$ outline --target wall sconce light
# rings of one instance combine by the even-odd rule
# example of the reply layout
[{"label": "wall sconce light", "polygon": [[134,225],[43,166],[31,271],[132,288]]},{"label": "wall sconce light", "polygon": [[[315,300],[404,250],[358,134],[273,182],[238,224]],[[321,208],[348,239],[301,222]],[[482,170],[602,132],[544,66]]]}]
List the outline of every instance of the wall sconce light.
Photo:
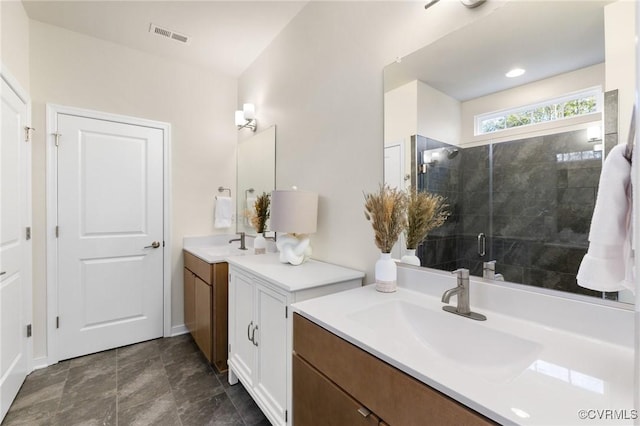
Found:
[{"label": "wall sconce light", "polygon": [[255,116],[255,108],[254,104],[245,103],[242,110],[235,111],[235,123],[239,131],[240,129],[247,128],[255,132],[257,128],[257,122]]}]

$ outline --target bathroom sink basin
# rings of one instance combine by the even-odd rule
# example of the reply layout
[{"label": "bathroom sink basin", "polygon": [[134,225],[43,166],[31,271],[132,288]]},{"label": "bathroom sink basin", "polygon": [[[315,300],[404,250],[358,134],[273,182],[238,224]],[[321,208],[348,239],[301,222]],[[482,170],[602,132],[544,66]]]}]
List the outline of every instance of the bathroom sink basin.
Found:
[{"label": "bathroom sink basin", "polygon": [[397,300],[393,300],[346,315],[352,320],[394,340],[399,344],[408,344],[408,348],[435,353],[492,381],[503,382],[513,379],[533,363],[543,348],[540,344],[517,336],[513,334],[491,328],[488,321],[482,323],[448,313],[440,309],[435,309]]},{"label": "bathroom sink basin", "polygon": [[204,254],[211,256],[225,256],[230,254],[231,253],[236,251],[237,249],[230,246],[211,246],[209,247],[204,247],[200,249]]}]

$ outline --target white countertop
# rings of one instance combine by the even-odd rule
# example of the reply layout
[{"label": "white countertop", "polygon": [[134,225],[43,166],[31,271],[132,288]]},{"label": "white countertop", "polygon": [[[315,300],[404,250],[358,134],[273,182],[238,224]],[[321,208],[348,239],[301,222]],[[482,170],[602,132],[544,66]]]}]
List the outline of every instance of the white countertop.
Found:
[{"label": "white countertop", "polygon": [[364,278],[363,272],[311,259],[300,265],[295,266],[290,264],[280,263],[278,253],[269,253],[261,255],[227,258],[228,264],[249,270],[254,274],[276,286],[291,292],[324,285]]},{"label": "white countertop", "polygon": [[253,255],[254,251],[252,245],[253,241],[253,237],[247,236],[246,241],[247,250],[240,250],[240,242],[229,243],[229,240],[239,238],[239,235],[233,234],[219,234],[218,235],[183,237],[183,249],[204,261],[211,264],[215,263],[226,262],[228,257],[233,256],[240,256]]},{"label": "white countertop", "polygon": [[[439,297],[404,288],[390,294],[378,293],[372,285],[293,304],[294,311],[401,370],[501,424],[545,425],[596,424],[632,424],[634,390],[633,385],[634,357],[633,346],[623,346],[484,309],[477,309],[471,297],[471,309],[487,316],[487,321],[478,322],[443,311]],[[479,336],[506,335],[514,340],[516,348],[521,340],[528,352],[516,362],[502,363],[503,351],[473,338],[473,332],[464,339],[454,339],[463,330],[477,330]],[[388,321],[375,309],[386,309],[390,306],[427,313],[421,321],[415,321],[405,330],[397,325],[411,322],[404,317],[394,323]],[[613,421],[600,418],[583,420],[579,410],[626,410],[627,419]],[[428,330],[426,341],[439,340],[432,348],[417,336]],[[441,349],[449,345],[449,352]],[[599,415],[592,411],[587,416]]]}]

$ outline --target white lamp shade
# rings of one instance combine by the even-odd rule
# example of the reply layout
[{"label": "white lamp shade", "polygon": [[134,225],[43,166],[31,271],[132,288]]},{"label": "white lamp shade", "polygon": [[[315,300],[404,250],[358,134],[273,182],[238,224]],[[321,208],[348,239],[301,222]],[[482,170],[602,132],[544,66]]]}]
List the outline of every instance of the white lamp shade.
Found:
[{"label": "white lamp shade", "polygon": [[243,110],[244,118],[247,120],[253,120],[255,117],[255,104],[246,103],[244,104],[243,105]]},{"label": "white lamp shade", "polygon": [[313,192],[294,190],[277,190],[272,192],[271,197],[270,230],[278,232],[301,234],[308,234],[315,233],[317,228],[317,218],[318,194]]},{"label": "white lamp shade", "polygon": [[245,124],[245,119],[243,111],[239,111],[239,110],[235,112],[235,122],[236,126],[241,126]]}]

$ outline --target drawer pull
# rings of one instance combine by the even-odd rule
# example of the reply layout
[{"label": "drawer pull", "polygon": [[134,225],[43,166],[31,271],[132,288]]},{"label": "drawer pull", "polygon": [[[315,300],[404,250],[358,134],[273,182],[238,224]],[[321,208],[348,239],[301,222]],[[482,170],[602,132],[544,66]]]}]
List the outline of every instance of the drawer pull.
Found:
[{"label": "drawer pull", "polygon": [[253,323],[253,321],[252,320],[248,326],[247,331],[247,336],[248,340],[253,341],[252,338],[251,334],[251,330]]},{"label": "drawer pull", "polygon": [[357,410],[363,417],[367,418],[371,413],[372,412],[365,407],[361,407]]},{"label": "drawer pull", "polygon": [[251,340],[256,348],[258,345],[258,343],[256,339],[255,333],[258,329],[258,325],[256,325],[253,331],[252,335]]}]

